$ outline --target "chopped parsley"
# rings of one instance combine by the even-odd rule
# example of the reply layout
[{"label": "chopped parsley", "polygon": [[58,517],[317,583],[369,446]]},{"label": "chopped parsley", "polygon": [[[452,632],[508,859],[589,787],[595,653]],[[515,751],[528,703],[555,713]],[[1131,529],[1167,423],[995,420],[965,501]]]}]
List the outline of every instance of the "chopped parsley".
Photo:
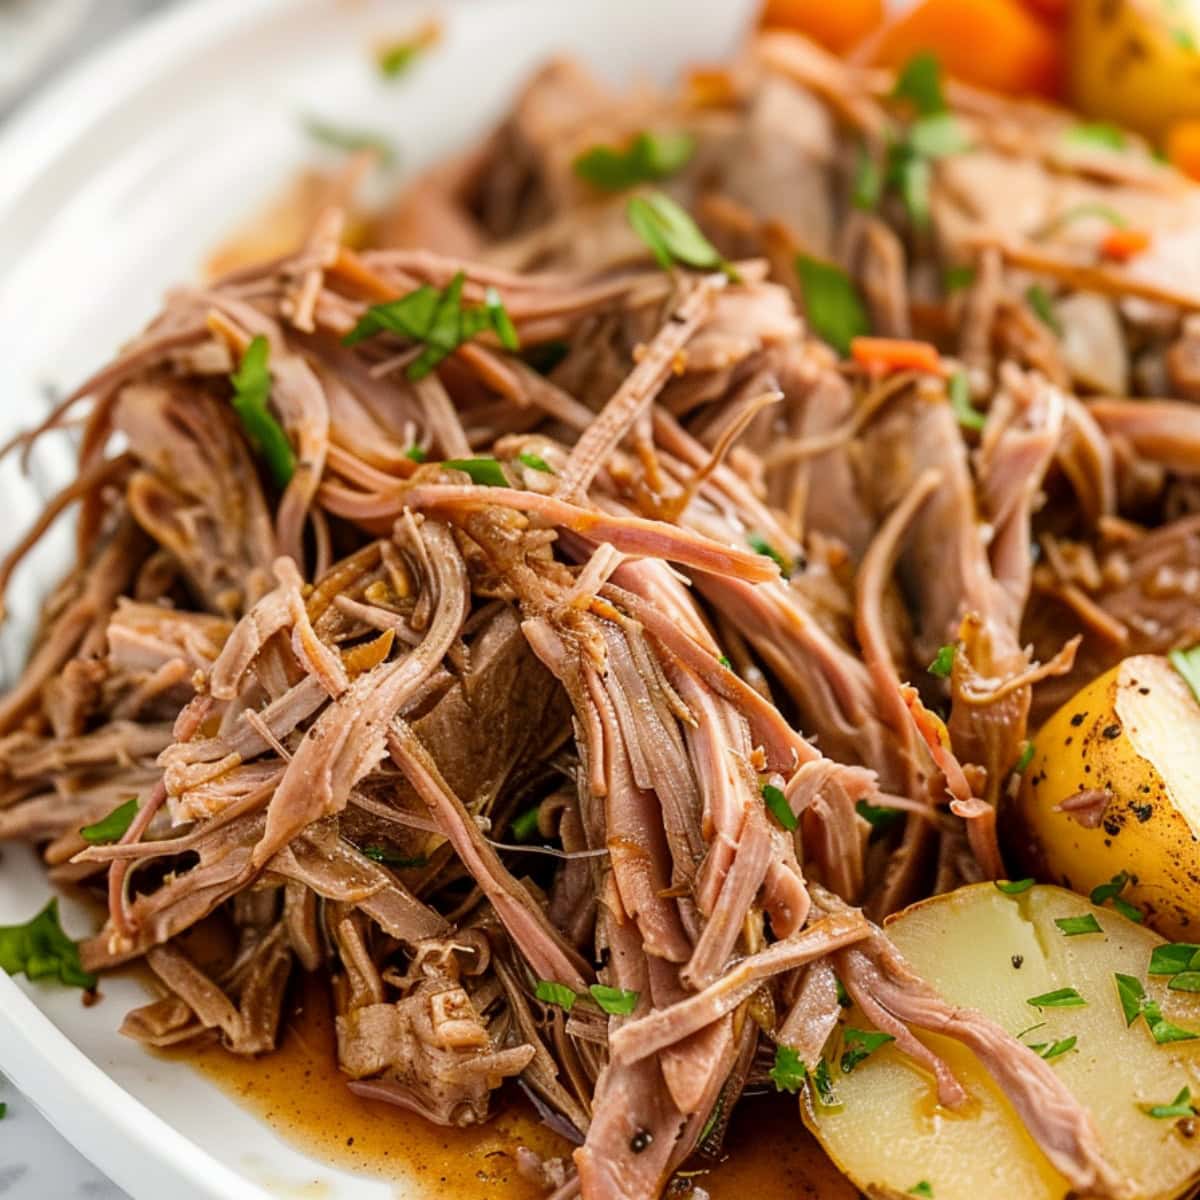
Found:
[{"label": "chopped parsley", "polygon": [[874,210],[880,201],[883,187],[883,176],[879,165],[866,144],[859,145],[851,196],[854,207],[867,211]]},{"label": "chopped parsley", "polygon": [[903,814],[899,809],[883,806],[874,805],[865,800],[858,800],[855,805],[856,813],[866,821],[872,828],[872,836],[884,834],[902,818]]},{"label": "chopped parsley", "polygon": [[1015,773],[1019,775],[1023,773],[1028,767],[1035,753],[1035,744],[1031,741],[1026,741],[1018,758],[1013,768]]},{"label": "chopped parsley", "polygon": [[7,1115],[7,1102],[0,1102],[0,1120],[3,1120]]},{"label": "chopped parsley", "polygon": [[1033,878],[1026,878],[1014,881],[999,880],[995,882],[995,887],[1003,893],[1010,896],[1022,894],[1030,889],[1034,884]]},{"label": "chopped parsley", "polygon": [[843,1029],[843,1043],[844,1049],[840,1059],[840,1067],[843,1073],[849,1073],[860,1063],[882,1046],[895,1040],[893,1036],[884,1032],[866,1031],[848,1026]]},{"label": "chopped parsley", "polygon": [[1051,1043],[1030,1043],[1028,1047],[1046,1061],[1054,1059],[1074,1049],[1077,1044],[1077,1037],[1073,1035]]},{"label": "chopped parsley", "polygon": [[380,48],[376,55],[376,63],[380,72],[386,79],[393,80],[401,77],[412,67],[421,54],[437,43],[441,35],[441,30],[437,22],[430,21],[409,37],[387,43]]},{"label": "chopped parsley", "polygon": [[946,292],[951,293],[964,289],[973,283],[976,275],[976,267],[969,265],[951,265],[945,269],[943,276],[943,285]]},{"label": "chopped parsley", "polygon": [[1142,1109],[1150,1116],[1157,1119],[1185,1118],[1200,1115],[1200,1111],[1191,1101],[1191,1094],[1189,1086],[1184,1086],[1169,1104],[1143,1105]]},{"label": "chopped parsley", "polygon": [[1088,913],[1078,916],[1057,918],[1053,921],[1063,934],[1068,937],[1103,932],[1101,926],[1093,913]]},{"label": "chopped parsley", "polygon": [[118,842],[128,830],[138,810],[138,801],[135,797],[119,805],[98,822],[82,827],[79,834],[91,845],[103,845]]},{"label": "chopped parsley", "polygon": [[808,1075],[806,1068],[797,1051],[791,1047],[784,1045],[777,1045],[775,1053],[775,1062],[768,1074],[777,1091],[793,1093],[797,1092],[807,1079]]},{"label": "chopped parsley", "polygon": [[423,447],[414,444],[405,451],[405,457],[417,463],[424,463],[427,458],[427,452]]},{"label": "chopped parsley", "polygon": [[1112,898],[1112,904],[1114,909],[1127,919],[1136,923],[1142,923],[1144,920],[1144,913],[1131,903],[1119,896]]},{"label": "chopped parsley", "polygon": [[795,267],[802,290],[806,315],[814,333],[833,347],[842,358],[849,356],[852,338],[870,333],[868,316],[855,285],[846,272],[832,264],[801,254],[795,258]]},{"label": "chopped parsley", "polygon": [[538,833],[540,805],[536,805],[516,816],[512,821],[510,826],[512,835],[517,842],[526,842],[532,840]]},{"label": "chopped parsley", "polygon": [[495,487],[508,487],[509,483],[498,460],[490,457],[478,457],[480,458],[447,460],[441,465],[467,473],[476,485]]},{"label": "chopped parsley", "polygon": [[1135,977],[1119,973],[1114,976],[1116,982],[1119,999],[1126,1022],[1127,1027],[1131,1026],[1138,1018],[1142,1012],[1143,1005],[1146,999],[1144,988],[1140,981]]},{"label": "chopped parsley", "polygon": [[836,1108],[841,1107],[841,1103],[837,1095],[830,1077],[827,1062],[822,1058],[812,1073],[810,1077],[816,1092],[817,1098],[822,1107],[829,1108]]},{"label": "chopped parsley", "polygon": [[565,1012],[570,1012],[574,1005],[577,998],[576,993],[568,986],[546,979],[540,979],[536,984],[535,995],[538,1000],[562,1008]]},{"label": "chopped parsley", "polygon": [[343,339],[344,344],[353,345],[380,333],[392,333],[422,344],[422,351],[406,368],[408,378],[415,381],[425,377],[449,355],[480,332],[491,330],[506,349],[515,350],[520,346],[515,329],[496,290],[488,287],[483,305],[464,304],[461,298],[466,275],[459,271],[444,290],[426,284],[395,300],[371,306]]},{"label": "chopped parsley", "polygon": [[1027,999],[1027,1004],[1040,1010],[1047,1008],[1062,1008],[1086,1006],[1087,1002],[1074,987],[1066,987]]},{"label": "chopped parsley", "polygon": [[377,155],[381,164],[385,166],[391,165],[396,160],[396,150],[391,141],[382,134],[369,130],[349,128],[314,116],[304,118],[304,129],[313,140],[336,149],[349,152],[371,150]]},{"label": "chopped parsley", "polygon": [[934,1196],[932,1185],[926,1180],[920,1180],[914,1186],[909,1189],[907,1194],[925,1198],[925,1200],[931,1200]]},{"label": "chopped parsley", "polygon": [[1137,978],[1119,973],[1115,975],[1119,998],[1127,1027],[1132,1026],[1139,1016],[1143,1017],[1150,1032],[1156,1043],[1165,1044],[1200,1039],[1200,1033],[1181,1028],[1164,1017],[1158,1004],[1147,997],[1143,986]]},{"label": "chopped parsley", "polygon": [[948,394],[951,406],[961,427],[976,430],[982,430],[986,422],[985,416],[972,405],[969,382],[965,371],[957,370],[948,381]]},{"label": "chopped parsley", "polygon": [[1104,203],[1086,202],[1074,205],[1064,210],[1049,222],[1040,232],[1043,238],[1076,220],[1088,217],[1094,217],[1104,220],[1114,227],[1121,228],[1128,226],[1128,222],[1122,214]]},{"label": "chopped parsley", "polygon": [[732,669],[732,661],[725,655],[723,654],[718,657],[719,664],[727,669]]},{"label": "chopped parsley", "polygon": [[23,973],[31,980],[54,977],[65,985],[90,990],[96,986],[96,976],[82,969],[77,945],[63,931],[58,915],[57,898],[53,898],[37,915],[24,925],[0,927],[0,968],[12,976]]},{"label": "chopped parsley", "polygon": [[840,1007],[845,1008],[851,1007],[853,1002],[840,978],[835,976],[834,980],[835,984],[835,991],[838,1003]]},{"label": "chopped parsley", "polygon": [[944,157],[967,149],[970,143],[961,125],[950,112],[941,112],[922,117],[912,124],[908,136],[908,146],[915,156],[925,159]]},{"label": "chopped parsley", "polygon": [[253,449],[263,459],[276,485],[283,489],[290,481],[295,471],[295,455],[286,433],[269,408],[271,378],[268,364],[270,344],[265,336],[259,335],[252,339],[244,352],[238,370],[230,376],[234,391],[231,404]]},{"label": "chopped parsley", "polygon": [[399,868],[418,868],[428,865],[428,859],[424,856],[405,856],[390,848],[377,844],[370,844],[361,848],[361,853],[366,857],[378,863]]},{"label": "chopped parsley", "polygon": [[788,575],[790,571],[790,566],[786,558],[767,541],[761,534],[752,533],[747,536],[747,544],[757,553],[773,560],[784,575]]},{"label": "chopped parsley", "polygon": [[544,458],[532,452],[526,451],[522,451],[517,456],[519,461],[526,466],[537,471],[550,474],[554,474],[553,470]]},{"label": "chopped parsley", "polygon": [[947,108],[942,86],[940,61],[931,51],[921,51],[909,59],[898,74],[891,94],[893,99],[910,103],[919,116],[929,116],[944,112]]},{"label": "chopped parsley", "polygon": [[1154,947],[1147,972],[1152,975],[1177,975],[1182,972],[1200,970],[1200,945],[1184,943],[1169,943]]},{"label": "chopped parsley", "polygon": [[1122,150],[1126,144],[1126,137],[1121,129],[1107,122],[1084,122],[1073,125],[1066,131],[1065,136],[1068,141],[1112,150]]},{"label": "chopped parsley", "polygon": [[1062,327],[1054,311],[1051,299],[1044,286],[1038,283],[1033,283],[1027,289],[1025,295],[1026,301],[1037,317],[1055,334],[1061,336],[1062,332]]},{"label": "chopped parsley", "polygon": [[689,133],[677,132],[657,134],[645,131],[638,134],[625,150],[603,145],[593,146],[578,156],[572,165],[575,174],[598,189],[613,192],[625,190],[638,184],[659,181],[674,175],[688,164],[695,151],[695,140]]},{"label": "chopped parsley", "polygon": [[942,679],[947,678],[951,675],[956,653],[956,648],[954,644],[947,644],[940,647],[935,657],[930,663],[927,668],[928,673]]},{"label": "chopped parsley", "polygon": [[1144,920],[1144,914],[1132,904],[1120,896],[1121,892],[1130,881],[1129,872],[1122,871],[1105,884],[1099,885],[1091,891],[1089,898],[1094,905],[1101,906],[1111,901],[1113,908],[1129,920],[1140,923]]},{"label": "chopped parsley", "polygon": [[614,1015],[629,1015],[636,1009],[640,993],[634,990],[622,989],[599,984],[589,986],[589,992],[597,1004],[604,1012]]},{"label": "chopped parsley", "polygon": [[783,828],[790,832],[795,830],[798,825],[798,818],[793,812],[783,791],[771,784],[764,784],[761,789],[763,798],[767,807],[772,813]]},{"label": "chopped parsley", "polygon": [[1168,657],[1172,665],[1188,685],[1196,700],[1200,703],[1200,643],[1188,650],[1176,649],[1171,651]]},{"label": "chopped parsley", "polygon": [[720,269],[731,279],[736,279],[736,272],[704,235],[688,212],[676,202],[660,191],[631,197],[627,206],[627,218],[632,228],[650,248],[658,264],[666,270],[677,263],[703,270]]}]

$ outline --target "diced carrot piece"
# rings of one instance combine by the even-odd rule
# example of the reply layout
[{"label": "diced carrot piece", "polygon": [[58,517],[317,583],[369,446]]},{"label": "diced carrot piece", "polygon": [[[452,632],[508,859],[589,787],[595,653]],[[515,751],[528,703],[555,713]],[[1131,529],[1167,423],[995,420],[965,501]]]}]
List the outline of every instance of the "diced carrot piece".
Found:
[{"label": "diced carrot piece", "polygon": [[695,107],[703,108],[731,106],[737,98],[735,85],[728,71],[721,68],[696,67],[687,74],[686,91],[688,101]]},{"label": "diced carrot piece", "polygon": [[1200,118],[1187,118],[1174,121],[1167,130],[1164,148],[1169,161],[1181,171],[1200,180]]},{"label": "diced carrot piece", "polygon": [[1018,0],[925,0],[887,24],[870,47],[870,59],[876,63],[899,68],[920,50],[934,52],[950,75],[986,88],[1013,95],[1031,94],[1054,97],[1060,94],[1063,74],[1062,37],[1030,13]]},{"label": "diced carrot piece", "polygon": [[1120,262],[1126,262],[1147,249],[1151,242],[1150,235],[1144,231],[1130,228],[1113,228],[1107,234],[1101,244],[1101,252],[1103,256]]},{"label": "diced carrot piece", "polygon": [[885,373],[893,371],[911,369],[941,374],[941,358],[936,348],[927,342],[913,340],[863,336],[851,339],[851,356],[855,362],[872,372]]},{"label": "diced carrot piece", "polygon": [[793,29],[804,33],[831,50],[841,52],[848,50],[883,22],[884,0],[767,0],[762,20],[764,25]]}]

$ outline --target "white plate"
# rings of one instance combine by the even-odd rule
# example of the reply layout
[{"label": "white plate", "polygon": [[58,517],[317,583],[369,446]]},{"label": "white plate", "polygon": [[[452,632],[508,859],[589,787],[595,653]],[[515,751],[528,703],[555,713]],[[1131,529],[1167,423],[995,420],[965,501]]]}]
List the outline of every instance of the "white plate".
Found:
[{"label": "white plate", "polygon": [[[0,441],[45,412],[48,391],[68,387],[102,362],[153,313],[166,286],[194,276],[207,248],[312,157],[297,117],[303,112],[392,132],[410,169],[452,149],[494,120],[525,73],[555,50],[575,52],[610,78],[667,77],[691,60],[719,58],[733,47],[752,7],[752,0],[475,0],[437,8],[405,0],[195,0],[146,25],[80,67],[9,125],[0,143]],[[278,1195],[377,1200],[418,1194],[410,1184],[362,1178],[311,1159],[284,1141],[202,1076],[181,1065],[156,1060],[114,1032],[124,1012],[143,998],[137,983],[106,981],[104,1003],[85,1010],[77,993],[0,975],[0,1067],[73,1143],[137,1200],[259,1200]],[[36,515],[42,498],[70,477],[70,454],[61,441],[37,448],[30,479],[20,477],[12,460],[0,465],[0,545],[9,544]],[[70,549],[66,522],[18,576],[10,593],[12,617],[0,637],[5,681],[20,667],[23,634]],[[401,34],[433,10],[445,20],[445,41],[401,83],[383,84],[371,68],[368,51],[375,37]],[[26,920],[49,893],[31,854],[5,846],[0,871],[0,925]],[[89,921],[80,909],[65,904],[65,925],[79,935]]]}]

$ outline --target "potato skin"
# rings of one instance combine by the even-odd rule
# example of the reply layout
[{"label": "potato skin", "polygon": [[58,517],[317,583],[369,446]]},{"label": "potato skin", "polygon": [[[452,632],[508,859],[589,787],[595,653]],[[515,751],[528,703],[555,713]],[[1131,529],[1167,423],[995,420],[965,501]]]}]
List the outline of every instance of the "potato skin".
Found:
[{"label": "potato skin", "polygon": [[1089,116],[1119,122],[1152,137],[1160,136],[1173,119],[1200,113],[1200,56],[1186,5],[1172,6],[1162,0],[1077,0],[1072,4],[1068,36],[1068,90],[1071,103]]},{"label": "potato skin", "polygon": [[[1117,710],[1119,691],[1131,688],[1154,699],[1156,689],[1176,689],[1183,686],[1166,660],[1153,655],[1132,657],[1090,683],[1048,720],[1034,740],[1035,749],[1015,799],[1001,817],[1008,846],[1024,872],[1086,895],[1124,870],[1131,878],[1121,896],[1145,912],[1148,924],[1169,938],[1192,941],[1200,931],[1200,844],[1155,765],[1136,750]],[[1080,791],[1106,788],[1112,795],[1095,827],[1056,807]],[[1179,737],[1190,740],[1200,755],[1200,710],[1190,727],[1185,712],[1179,723]]]}]

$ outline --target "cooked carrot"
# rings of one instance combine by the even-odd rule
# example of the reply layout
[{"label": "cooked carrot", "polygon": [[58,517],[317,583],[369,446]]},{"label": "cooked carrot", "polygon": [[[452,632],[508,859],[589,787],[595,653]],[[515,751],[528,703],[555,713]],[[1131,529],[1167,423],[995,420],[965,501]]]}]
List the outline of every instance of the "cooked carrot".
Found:
[{"label": "cooked carrot", "polygon": [[855,362],[872,372],[883,373],[900,370],[911,369],[941,374],[941,359],[937,350],[931,343],[914,340],[864,336],[858,336],[851,340],[851,356]]},{"label": "cooked carrot", "polygon": [[1101,252],[1104,257],[1120,262],[1126,262],[1147,249],[1151,242],[1150,235],[1144,231],[1130,228],[1113,228],[1107,234],[1101,244]]},{"label": "cooked carrot", "polygon": [[1174,121],[1167,130],[1164,147],[1168,160],[1181,171],[1200,180],[1200,118],[1187,118]]},{"label": "cooked carrot", "polygon": [[950,74],[968,82],[1008,94],[1036,94],[1051,97],[1060,94],[1063,71],[1062,39],[1016,0],[926,0],[896,18],[882,29],[865,50],[871,62],[898,68],[921,50],[934,52]]},{"label": "cooked carrot", "polygon": [[733,105],[737,97],[737,91],[729,71],[721,68],[709,68],[699,67],[691,70],[687,75],[686,88],[687,99],[692,106],[701,108],[726,107]]},{"label": "cooked carrot", "polygon": [[767,0],[762,19],[764,25],[798,30],[835,52],[845,52],[882,23],[884,14],[883,0]]}]

